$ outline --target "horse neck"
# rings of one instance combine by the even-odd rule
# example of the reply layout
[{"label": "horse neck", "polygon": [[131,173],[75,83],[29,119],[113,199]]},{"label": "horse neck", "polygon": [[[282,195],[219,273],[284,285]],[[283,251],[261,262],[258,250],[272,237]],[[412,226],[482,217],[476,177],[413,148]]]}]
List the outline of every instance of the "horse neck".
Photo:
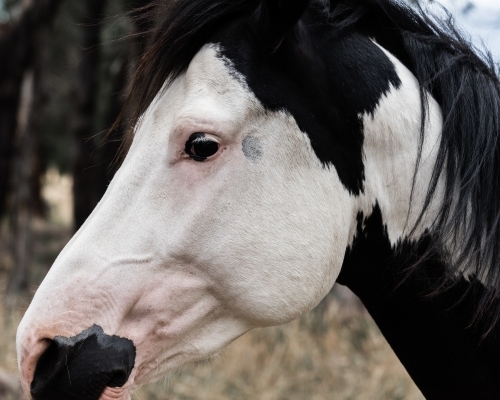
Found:
[{"label": "horse neck", "polygon": [[[347,286],[358,295],[414,381],[427,399],[494,399],[500,392],[500,363],[500,328],[498,323],[485,339],[483,335],[488,329],[486,323],[470,326],[477,312],[477,300],[484,289],[482,283],[471,278],[457,277],[456,285],[442,293],[431,295],[436,283],[446,272],[446,266],[437,257],[427,257],[416,271],[408,276],[408,270],[426,252],[431,239],[426,233],[438,207],[432,205],[410,241],[406,235],[417,220],[427,191],[438,147],[442,122],[439,106],[429,97],[425,141],[420,143],[421,104],[418,85],[412,74],[390,54],[403,84],[383,97],[373,115],[364,115],[364,143],[365,185],[363,194],[359,198],[359,210],[352,242],[347,251],[338,282]],[[415,177],[415,165],[418,161],[418,149],[421,144],[422,153]],[[441,200],[438,189],[437,203]]]},{"label": "horse neck", "polygon": [[417,243],[403,242],[395,248],[390,243],[380,209],[377,205],[368,218],[359,217],[358,234],[352,246],[347,250],[344,263],[338,282],[347,286],[360,298],[414,381],[427,399],[495,399],[500,391],[500,382],[498,378],[500,371],[498,360],[500,356],[500,329],[498,325],[483,339],[487,325],[470,326],[477,309],[477,296],[485,289],[480,282],[459,277],[454,287],[436,295],[430,295],[438,278],[444,274],[446,266],[439,262],[438,258],[426,260],[414,274],[404,277],[407,270],[426,250],[429,239],[423,239]]}]

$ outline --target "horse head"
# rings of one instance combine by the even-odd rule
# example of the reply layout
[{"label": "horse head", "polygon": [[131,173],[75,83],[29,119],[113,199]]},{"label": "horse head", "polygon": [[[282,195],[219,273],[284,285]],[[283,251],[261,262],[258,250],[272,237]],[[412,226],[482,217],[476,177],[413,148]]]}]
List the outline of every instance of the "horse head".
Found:
[{"label": "horse head", "polygon": [[[326,295],[337,279],[358,289],[366,304],[376,304],[383,287],[388,273],[376,268],[359,269],[359,265],[384,265],[409,234],[418,241],[434,222],[445,190],[440,174],[434,174],[443,123],[441,108],[431,94],[424,95],[407,53],[401,51],[403,36],[367,25],[350,27],[349,2],[321,2],[270,0],[254,1],[182,0],[172,5],[142,62],[132,94],[140,103],[140,112],[126,157],[98,206],[61,253],[38,290],[18,330],[17,344],[24,391],[34,399],[128,399],[133,389],[191,361],[209,358],[250,329],[286,323],[311,310]],[[412,12],[402,6],[391,5],[399,14]],[[421,320],[409,318],[407,332]],[[428,187],[434,176],[433,196],[428,197]],[[400,316],[401,311],[388,311],[385,317]],[[391,19],[381,15],[382,25]],[[333,23],[342,15],[344,23]]]}]

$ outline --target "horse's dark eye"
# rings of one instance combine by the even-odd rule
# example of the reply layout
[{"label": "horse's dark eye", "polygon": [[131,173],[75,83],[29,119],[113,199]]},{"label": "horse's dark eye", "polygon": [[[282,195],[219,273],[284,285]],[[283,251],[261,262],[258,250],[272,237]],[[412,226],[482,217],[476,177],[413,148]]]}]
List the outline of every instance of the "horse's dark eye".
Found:
[{"label": "horse's dark eye", "polygon": [[219,144],[205,135],[205,133],[193,133],[190,137],[186,143],[185,150],[186,154],[191,158],[196,161],[204,161],[218,152],[219,148]]}]

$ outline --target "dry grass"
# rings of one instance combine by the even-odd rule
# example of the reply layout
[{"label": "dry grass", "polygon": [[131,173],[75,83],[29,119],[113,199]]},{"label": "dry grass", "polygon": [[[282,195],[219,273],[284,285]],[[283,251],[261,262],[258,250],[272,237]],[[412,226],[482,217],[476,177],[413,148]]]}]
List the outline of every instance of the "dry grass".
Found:
[{"label": "dry grass", "polygon": [[247,399],[272,400],[296,400],[351,399],[355,400],[424,399],[389,347],[372,320],[361,307],[352,304],[348,305],[336,298],[335,291],[319,308],[298,320],[283,326],[257,330],[247,334],[228,347],[223,354],[211,362],[188,368],[161,383],[143,388],[135,396],[134,400]]},{"label": "dry grass", "polygon": [[7,283],[8,276],[12,268],[13,262],[10,256],[11,238],[4,225],[0,232],[0,369],[9,372],[17,372],[17,362],[15,348],[15,336],[18,324],[29,304],[31,298],[57,256],[71,236],[68,227],[60,224],[49,224],[38,219],[34,224],[34,242],[32,259],[33,263],[29,278],[30,286],[29,293],[15,298],[6,299],[4,293]]},{"label": "dry grass", "polygon": [[[327,399],[344,400],[384,400],[401,399],[414,400],[423,398],[393,353],[371,318],[353,295],[337,287],[315,310],[298,320],[280,327],[256,330],[248,333],[232,344],[219,356],[213,360],[185,368],[159,383],[142,388],[134,395],[133,400],[215,400],[246,399],[273,400],[322,400]],[[57,209],[50,224],[39,221],[35,224],[35,240],[33,264],[30,276],[32,293],[46,274],[51,264],[70,236],[66,217],[57,214]],[[16,374],[15,335],[17,326],[29,302],[29,296],[24,296],[8,305],[0,301],[0,370]],[[4,228],[0,235],[0,295],[2,300],[8,272],[12,267],[12,261],[8,255],[8,235]],[[51,176],[51,184],[62,184],[61,189],[68,191],[66,181]],[[0,400],[21,400],[11,396],[7,398],[0,393]],[[54,194],[53,187],[47,192]]]}]

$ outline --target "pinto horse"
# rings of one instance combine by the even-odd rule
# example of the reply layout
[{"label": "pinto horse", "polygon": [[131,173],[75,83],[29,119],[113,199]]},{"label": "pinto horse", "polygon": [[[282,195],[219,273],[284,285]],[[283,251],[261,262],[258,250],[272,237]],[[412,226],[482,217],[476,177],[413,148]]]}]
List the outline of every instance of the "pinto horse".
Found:
[{"label": "pinto horse", "polygon": [[470,47],[449,21],[440,20],[393,0],[180,0],[171,2],[160,15],[154,37],[139,66],[129,98],[139,109],[132,121],[133,136],[122,165],[96,209],[63,250],[37,292],[18,329],[17,347],[24,391],[33,400],[84,400],[129,399],[134,388],[190,361],[209,358],[249,329],[286,323],[313,309],[337,281],[349,287],[359,296],[426,399],[500,399],[500,335],[498,289],[500,285],[500,146],[500,83],[493,62]]}]

